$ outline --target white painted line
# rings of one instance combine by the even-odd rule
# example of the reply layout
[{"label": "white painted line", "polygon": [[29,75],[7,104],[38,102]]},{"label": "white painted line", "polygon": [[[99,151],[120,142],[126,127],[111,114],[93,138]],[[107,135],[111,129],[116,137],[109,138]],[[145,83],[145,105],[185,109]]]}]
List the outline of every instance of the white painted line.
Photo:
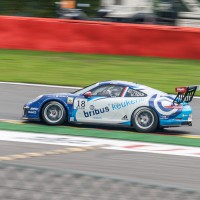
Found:
[{"label": "white painted line", "polygon": [[0,82],[0,84],[15,85],[27,86],[42,87],[57,88],[72,89],[81,89],[81,87],[78,87],[66,86],[52,85],[38,84],[22,83],[12,82]]},{"label": "white painted line", "polygon": [[75,146],[81,146],[79,147],[90,146],[105,144],[107,145],[115,144],[124,146],[125,145],[129,145],[133,144],[128,141],[114,140],[105,139],[101,139],[85,137],[72,136],[54,135],[38,133],[20,132],[10,131],[6,131],[0,130],[0,140],[5,141],[25,142],[30,143],[50,144],[55,145]]},{"label": "white painted line", "polygon": [[22,132],[4,131],[0,131],[0,140],[3,141],[11,141],[16,142],[35,143],[43,144],[60,145],[69,146],[86,147],[99,145],[108,146],[106,147],[102,147],[103,149],[112,150],[119,150],[133,152],[137,152],[150,153],[167,155],[182,156],[195,157],[199,157],[200,159],[200,147],[192,147],[173,145],[158,144],[142,142],[126,141],[106,139],[101,139],[85,137],[71,136],[51,135],[47,134],[29,133]]}]

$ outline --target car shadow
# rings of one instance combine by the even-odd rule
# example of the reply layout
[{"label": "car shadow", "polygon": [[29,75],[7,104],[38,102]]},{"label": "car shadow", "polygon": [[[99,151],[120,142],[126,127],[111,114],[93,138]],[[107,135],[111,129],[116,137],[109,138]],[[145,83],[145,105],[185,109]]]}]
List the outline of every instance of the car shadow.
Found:
[{"label": "car shadow", "polygon": [[[133,132],[137,132],[137,131],[130,127],[118,125],[99,125],[77,124],[69,124],[67,125],[71,127],[82,128],[89,128],[102,130],[109,131],[122,131],[130,133]],[[190,132],[179,130],[174,130],[174,128],[161,128],[163,129],[158,129],[157,131],[150,133],[147,134],[167,135],[183,135],[190,134]],[[138,131],[138,134],[145,134],[143,133],[139,133]]]},{"label": "car shadow", "polygon": [[[119,125],[102,125],[92,124],[72,123],[68,123],[61,126],[67,126],[81,129],[86,129],[86,128],[90,129],[94,129],[108,131],[121,131],[129,133],[136,132],[137,132],[137,131],[130,127]],[[191,134],[190,132],[186,131],[179,130],[175,130],[176,128],[172,127],[174,128],[170,127],[172,128],[163,128],[157,130],[157,131],[147,134],[165,135],[175,136],[182,135]],[[44,125],[46,124],[42,122],[28,121],[30,122],[25,121],[22,123],[31,124]],[[145,133],[140,133],[138,132],[138,134],[143,134]]]},{"label": "car shadow", "polygon": [[179,130],[174,130],[174,128],[166,128],[162,129],[158,129],[154,134],[169,135],[184,135],[191,134],[191,132]]}]

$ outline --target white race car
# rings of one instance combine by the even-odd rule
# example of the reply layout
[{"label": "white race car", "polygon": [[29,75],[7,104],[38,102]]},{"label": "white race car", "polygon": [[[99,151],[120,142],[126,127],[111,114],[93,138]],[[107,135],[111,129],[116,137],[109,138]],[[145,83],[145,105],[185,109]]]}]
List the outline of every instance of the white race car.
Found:
[{"label": "white race car", "polygon": [[102,124],[118,124],[130,126],[140,132],[151,132],[160,127],[172,127],[186,125],[192,126],[192,109],[188,104],[193,98],[195,91],[199,89],[199,86],[180,87],[175,89],[178,93],[177,96],[168,94],[146,86],[130,82],[122,81],[108,81],[104,82],[100,82],[87,87],[73,93],[50,94],[42,95],[24,105],[24,113],[23,118],[29,120],[40,120],[50,125],[59,125],[65,122],[74,122]]}]

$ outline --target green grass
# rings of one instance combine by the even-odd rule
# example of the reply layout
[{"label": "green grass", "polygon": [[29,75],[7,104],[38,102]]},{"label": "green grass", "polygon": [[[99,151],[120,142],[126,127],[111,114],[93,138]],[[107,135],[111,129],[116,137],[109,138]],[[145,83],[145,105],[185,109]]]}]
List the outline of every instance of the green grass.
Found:
[{"label": "green grass", "polygon": [[166,92],[173,93],[176,86],[200,84],[200,60],[189,60],[169,59],[123,56],[97,55],[90,55],[67,53],[46,52],[14,50],[0,50],[0,81],[10,81],[32,83],[54,84],[61,85],[84,86],[98,81],[115,79],[116,80],[124,80],[131,81],[150,86]]},{"label": "green grass", "polygon": [[123,140],[136,141],[149,142],[158,143],[169,144],[180,145],[191,146],[200,147],[200,138],[189,138],[181,137],[178,135],[167,135],[170,134],[166,131],[164,135],[164,133],[156,134],[150,133],[152,134],[137,133],[130,130],[123,131],[123,129],[120,129],[116,131],[116,128],[107,130],[107,129],[88,128],[87,126],[52,126],[33,124],[16,124],[4,122],[0,122],[0,130],[4,130],[17,131],[26,132],[45,133],[50,134],[79,136],[88,137],[103,138],[116,139]]}]

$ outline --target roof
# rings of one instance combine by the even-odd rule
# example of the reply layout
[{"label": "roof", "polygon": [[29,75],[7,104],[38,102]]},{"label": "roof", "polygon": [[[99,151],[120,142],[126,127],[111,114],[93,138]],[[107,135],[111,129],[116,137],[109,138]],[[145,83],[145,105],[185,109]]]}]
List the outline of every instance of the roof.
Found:
[{"label": "roof", "polygon": [[108,83],[113,84],[111,83],[115,84],[119,84],[126,87],[126,86],[129,87],[133,87],[134,89],[138,89],[142,90],[147,94],[160,94],[165,95],[167,94],[163,92],[153,88],[143,85],[138,84],[133,82],[124,81],[116,80],[112,80],[108,81],[101,82],[98,84],[107,84],[105,83],[110,84]]},{"label": "roof", "polygon": [[113,84],[111,83],[115,84],[119,84],[125,86],[135,86],[133,87],[137,86],[137,87],[141,85],[133,82],[126,81],[116,80],[110,80],[108,81],[100,82],[103,84],[108,83]]}]

